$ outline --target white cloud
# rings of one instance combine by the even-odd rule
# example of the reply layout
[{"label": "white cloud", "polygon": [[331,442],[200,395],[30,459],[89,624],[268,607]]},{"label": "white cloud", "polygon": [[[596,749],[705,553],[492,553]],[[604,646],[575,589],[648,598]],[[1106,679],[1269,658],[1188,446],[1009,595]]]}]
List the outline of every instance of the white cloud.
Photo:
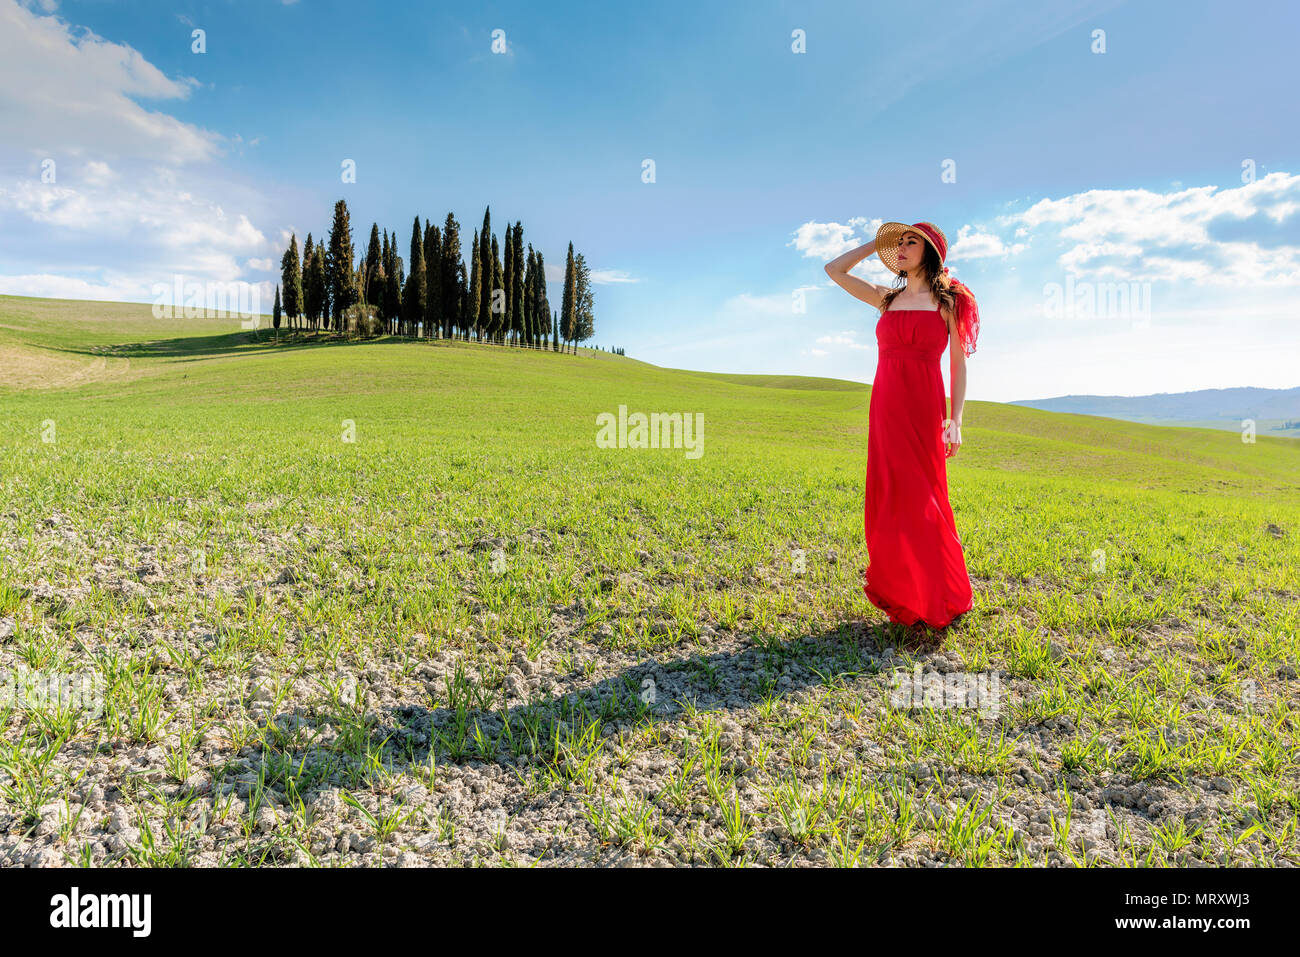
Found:
[{"label": "white cloud", "polygon": [[[877,231],[884,221],[878,218],[853,217],[846,224],[809,221],[797,228],[787,246],[792,246],[806,257],[827,262],[874,239]],[[1026,245],[1022,243],[1006,244],[996,234],[976,229],[968,224],[959,229],[956,240],[952,241],[945,263],[951,266],[963,260],[1009,256],[1022,252]],[[891,286],[898,278],[874,254],[856,264],[851,271],[870,282]]]},{"label": "white cloud", "polygon": [[140,298],[142,294],[141,290],[148,291],[148,285],[138,277],[112,276],[101,279],[87,279],[51,274],[31,274],[29,275],[0,276],[0,294],[39,297],[119,301]]},{"label": "white cloud", "polygon": [[57,16],[43,16],[11,0],[0,0],[0,110],[7,144],[17,144],[55,158],[83,155],[91,143],[97,156],[132,157],[181,163],[212,158],[218,152],[221,140],[218,135],[141,106],[135,99],[185,99],[197,82],[188,78],[170,79],[130,46],[111,42],[83,28],[75,28]]},{"label": "white cloud", "polygon": [[629,275],[625,270],[591,270],[589,274],[590,279],[593,284],[635,283],[641,281]]},{"label": "white cloud", "polygon": [[104,186],[116,178],[116,174],[107,163],[95,160],[90,160],[84,166],[82,172],[82,178],[85,183],[92,186]]},{"label": "white cloud", "polygon": [[996,257],[1004,257],[1022,252],[1026,246],[1022,243],[1006,244],[995,234],[983,231],[976,232],[972,226],[968,224],[960,227],[956,238],[952,241],[945,263],[950,264],[963,260]]},{"label": "white cloud", "polygon": [[137,99],[184,99],[196,84],[193,80],[169,78],[129,46],[111,42],[53,16],[43,16],[10,0],[0,0],[0,118],[5,133],[0,143],[0,216],[5,220],[0,252],[14,274],[0,280],[0,288],[18,294],[149,300],[153,285],[182,275],[186,281],[227,283],[246,280],[248,272],[266,273],[279,254],[246,212],[230,208],[230,196],[239,196],[239,204],[263,202],[257,192],[229,183],[223,170],[209,162],[217,157],[223,137],[138,105]]},{"label": "white cloud", "polygon": [[724,301],[720,310],[723,315],[731,314],[742,320],[759,315],[763,316],[788,318],[795,314],[795,297],[799,292],[818,288],[805,286],[785,292],[778,292],[765,295],[757,295],[743,293],[730,297]]},{"label": "white cloud", "polygon": [[864,350],[875,348],[872,344],[861,343],[857,339],[857,332],[853,330],[847,330],[834,335],[819,336],[816,340],[817,345],[830,345],[853,349]]},{"label": "white cloud", "polygon": [[[844,253],[865,243],[869,238],[873,238],[883,220],[868,221],[859,217],[850,220],[848,224],[808,222],[797,228],[788,246],[792,246],[806,257],[826,261],[833,259]],[[857,229],[867,225],[867,239],[857,239]]]},{"label": "white cloud", "polygon": [[56,246],[62,238],[98,238],[132,248],[134,259],[156,264],[161,272],[190,271],[225,281],[237,279],[243,273],[236,259],[272,251],[266,237],[242,214],[231,216],[218,205],[170,187],[147,184],[138,189],[88,188],[43,184],[29,178],[0,186],[0,211],[22,216],[36,227],[32,239],[44,246]]},{"label": "white cloud", "polygon": [[1262,242],[1256,237],[1219,239],[1213,231],[1251,220],[1282,224],[1300,211],[1300,175],[1275,172],[1249,184],[1227,189],[1205,185],[1163,194],[1144,189],[1091,190],[1057,199],[1042,199],[1024,212],[1003,217],[1003,224],[1038,235],[1053,234],[1069,246],[1058,256],[1058,264],[1074,276],[1097,280],[1193,282],[1213,286],[1291,286],[1300,284],[1300,246]]}]

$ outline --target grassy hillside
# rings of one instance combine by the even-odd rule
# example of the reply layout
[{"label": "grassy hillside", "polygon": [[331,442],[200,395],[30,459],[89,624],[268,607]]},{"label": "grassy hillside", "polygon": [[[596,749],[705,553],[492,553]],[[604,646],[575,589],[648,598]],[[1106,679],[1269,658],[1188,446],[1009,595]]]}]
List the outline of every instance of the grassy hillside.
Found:
[{"label": "grassy hillside", "polygon": [[[39,863],[739,863],[1298,863],[1295,705],[1300,610],[1300,442],[1197,429],[1172,429],[981,402],[968,403],[962,452],[948,465],[953,505],[975,589],[975,610],[942,635],[887,625],[861,593],[868,388],[839,380],[710,374],[666,369],[602,352],[570,356],[449,342],[320,342],[239,330],[238,322],[152,319],[147,306],[0,298],[0,671],[93,672],[105,681],[102,716],[0,707],[0,860]],[[597,448],[596,415],[628,411],[703,413],[705,450]],[[890,690],[915,669],[1000,690],[992,707],[897,707]]]}]

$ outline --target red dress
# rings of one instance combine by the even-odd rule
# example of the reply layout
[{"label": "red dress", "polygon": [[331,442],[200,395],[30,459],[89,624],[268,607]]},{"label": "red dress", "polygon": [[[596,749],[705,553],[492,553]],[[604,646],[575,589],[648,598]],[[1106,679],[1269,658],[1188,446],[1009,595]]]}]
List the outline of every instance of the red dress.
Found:
[{"label": "red dress", "polygon": [[876,326],[879,359],[870,395],[864,526],[869,558],[864,577],[864,592],[872,603],[888,613],[891,621],[910,625],[919,621],[938,629],[972,608],[972,589],[949,501],[942,425],[947,415],[940,359],[949,340],[947,324],[939,310],[890,309],[882,314]]}]

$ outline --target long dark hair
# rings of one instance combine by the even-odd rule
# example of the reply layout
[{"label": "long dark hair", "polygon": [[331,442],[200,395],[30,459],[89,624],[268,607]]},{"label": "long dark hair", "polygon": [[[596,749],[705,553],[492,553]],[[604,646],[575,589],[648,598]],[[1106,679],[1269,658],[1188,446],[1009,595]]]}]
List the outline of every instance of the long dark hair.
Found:
[{"label": "long dark hair", "polygon": [[[942,265],[937,251],[929,241],[923,241],[924,251],[921,268],[928,277],[932,295],[939,307],[955,314],[955,295],[951,288],[950,276],[942,272]],[[897,276],[894,288],[890,289],[882,298],[881,312],[886,311],[894,299],[903,292],[906,285],[907,273],[905,269]]]}]

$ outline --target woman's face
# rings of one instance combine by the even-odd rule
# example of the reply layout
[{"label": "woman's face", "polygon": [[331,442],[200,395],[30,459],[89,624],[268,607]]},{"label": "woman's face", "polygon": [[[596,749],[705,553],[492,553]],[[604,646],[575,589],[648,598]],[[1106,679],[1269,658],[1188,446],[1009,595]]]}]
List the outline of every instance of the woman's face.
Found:
[{"label": "woman's face", "polygon": [[900,236],[896,252],[897,264],[900,270],[919,267],[922,263],[924,254],[924,239],[918,234],[914,232],[905,232]]}]

